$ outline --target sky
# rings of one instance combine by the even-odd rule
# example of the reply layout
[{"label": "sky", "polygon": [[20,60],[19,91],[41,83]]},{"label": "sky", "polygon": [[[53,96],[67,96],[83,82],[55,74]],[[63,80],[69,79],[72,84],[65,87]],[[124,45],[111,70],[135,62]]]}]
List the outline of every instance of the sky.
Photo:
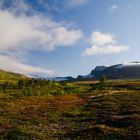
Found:
[{"label": "sky", "polygon": [[139,61],[140,59],[140,18],[139,16],[140,10],[139,6],[140,2],[139,0],[0,0],[0,69],[20,73],[27,75],[38,75],[47,77],[62,76],[69,76],[86,75],[97,66],[102,65],[108,66],[126,62]]}]

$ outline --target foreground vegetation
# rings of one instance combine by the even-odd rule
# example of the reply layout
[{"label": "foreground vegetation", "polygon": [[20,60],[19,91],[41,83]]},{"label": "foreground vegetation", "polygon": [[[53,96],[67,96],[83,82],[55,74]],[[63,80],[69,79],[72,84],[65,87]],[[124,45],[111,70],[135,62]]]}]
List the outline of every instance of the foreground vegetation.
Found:
[{"label": "foreground vegetation", "polygon": [[42,80],[35,80],[27,79],[29,80],[7,81],[1,81],[0,88],[0,139],[19,140],[32,140],[30,139],[39,140],[59,140],[67,139],[80,140],[115,140],[113,139],[131,140],[140,139],[140,81],[132,80],[134,81],[109,81],[105,83],[106,87],[104,88],[97,81],[75,82],[70,83],[62,82],[54,82]]}]

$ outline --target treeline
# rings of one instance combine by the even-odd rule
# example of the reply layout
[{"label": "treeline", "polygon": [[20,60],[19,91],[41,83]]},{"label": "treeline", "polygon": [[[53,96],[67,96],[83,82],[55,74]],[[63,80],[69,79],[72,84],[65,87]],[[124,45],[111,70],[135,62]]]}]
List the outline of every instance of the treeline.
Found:
[{"label": "treeline", "polygon": [[31,79],[29,80],[19,80],[19,81],[15,83],[16,82],[4,82],[0,84],[0,93],[2,93],[18,96],[32,96],[49,95],[64,95],[64,94],[81,92],[80,87],[76,85],[72,84],[69,84],[64,81],[60,82],[45,80],[41,80]]},{"label": "treeline", "polygon": [[16,81],[18,82],[12,81],[8,81],[0,83],[0,93],[8,94],[14,96],[34,96],[51,95],[61,95],[75,93],[82,93],[91,92],[95,91],[95,90],[100,92],[100,93],[105,91],[106,90],[108,85],[107,84],[105,76],[102,76],[99,81],[99,83],[95,84],[88,84],[82,85],[84,84],[78,84],[68,83],[64,81],[59,82],[46,80],[32,79],[27,79]]},{"label": "treeline", "polygon": [[38,80],[33,79],[29,80],[20,80],[16,83],[9,82],[5,82],[0,85],[0,92],[2,93],[6,93],[19,96],[32,96],[47,95],[51,94],[56,95],[60,95],[65,94],[64,89],[65,91],[65,87],[67,84],[63,82],[59,82],[44,80]]}]

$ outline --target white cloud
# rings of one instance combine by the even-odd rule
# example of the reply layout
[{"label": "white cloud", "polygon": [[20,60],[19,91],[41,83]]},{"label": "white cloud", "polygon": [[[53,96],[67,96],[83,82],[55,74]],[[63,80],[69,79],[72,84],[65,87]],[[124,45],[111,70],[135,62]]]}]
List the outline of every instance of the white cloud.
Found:
[{"label": "white cloud", "polygon": [[116,37],[112,34],[108,33],[102,33],[97,31],[95,32],[94,32],[91,34],[90,41],[91,44],[104,45],[109,43],[113,43],[112,44],[116,42],[117,41],[113,39]]},{"label": "white cloud", "polygon": [[109,12],[113,12],[119,9],[119,6],[115,4],[113,5],[109,8]]},{"label": "white cloud", "polygon": [[53,71],[45,69],[39,67],[35,67],[24,63],[19,60],[16,59],[16,58],[6,55],[2,55],[1,53],[0,58],[0,68],[4,69],[3,70],[15,72],[20,73],[27,75],[36,73],[36,74],[38,73],[39,74],[41,73],[47,76],[48,75],[54,75],[55,73]]},{"label": "white cloud", "polygon": [[120,53],[128,50],[129,48],[129,46],[125,45],[118,45],[117,41],[114,35],[113,35],[109,33],[103,33],[96,31],[98,32],[93,32],[90,38],[90,42],[91,46],[90,48],[86,48],[82,53],[82,56],[90,56],[100,54],[111,54]]},{"label": "white cloud", "polygon": [[113,45],[99,46],[94,45],[90,48],[87,48],[83,53],[84,56],[90,56],[98,54],[111,54],[118,53],[128,50],[128,46],[122,45]]},{"label": "white cloud", "polygon": [[68,6],[71,7],[75,7],[84,5],[90,0],[69,0],[68,2]]},{"label": "white cloud", "polygon": [[[56,47],[65,46],[70,46],[74,44],[82,37],[82,33],[80,30],[68,29],[65,26],[55,22],[47,18],[45,18],[41,16],[36,16],[28,17],[24,15],[25,16],[16,16],[11,13],[7,11],[0,11],[0,32],[1,30],[0,39],[0,49],[3,50],[9,50],[13,49],[24,50],[32,50],[36,49],[41,50],[52,50],[56,48]],[[26,41],[26,46],[23,47],[23,45]],[[22,49],[21,46],[21,44],[22,45]]]},{"label": "white cloud", "polygon": [[[29,66],[25,57],[28,52],[32,50],[51,51],[57,48],[58,47],[68,47],[72,46],[76,43],[81,39],[83,35],[81,30],[78,29],[68,28],[66,24],[59,23],[45,16],[36,13],[29,16],[24,13],[24,12],[29,10],[27,5],[23,3],[16,9],[10,9],[0,10],[0,53],[2,53],[8,54],[8,56],[4,56],[0,54],[0,68],[15,72],[17,72],[25,74],[40,73],[53,74],[53,71],[47,70],[43,68],[31,66],[30,64]],[[18,10],[22,7],[23,11],[21,10],[17,14]],[[17,55],[22,54],[20,57]],[[15,54],[15,58],[11,57],[12,56],[14,56]],[[22,61],[24,58],[24,64]]]}]

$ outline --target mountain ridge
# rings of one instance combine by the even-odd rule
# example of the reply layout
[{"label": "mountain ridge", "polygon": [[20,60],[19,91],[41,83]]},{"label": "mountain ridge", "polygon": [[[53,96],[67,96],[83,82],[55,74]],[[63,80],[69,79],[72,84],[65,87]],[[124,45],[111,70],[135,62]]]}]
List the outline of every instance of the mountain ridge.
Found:
[{"label": "mountain ridge", "polygon": [[[134,62],[132,62],[119,64],[108,66],[109,67],[104,66],[100,66],[94,67],[96,68],[92,70],[90,74],[91,76],[92,74],[93,79],[98,79],[103,75],[104,75],[109,79],[140,79],[140,62],[138,61]],[[84,78],[85,77],[86,79],[86,76],[80,78]],[[88,78],[88,75],[87,76]]]}]

